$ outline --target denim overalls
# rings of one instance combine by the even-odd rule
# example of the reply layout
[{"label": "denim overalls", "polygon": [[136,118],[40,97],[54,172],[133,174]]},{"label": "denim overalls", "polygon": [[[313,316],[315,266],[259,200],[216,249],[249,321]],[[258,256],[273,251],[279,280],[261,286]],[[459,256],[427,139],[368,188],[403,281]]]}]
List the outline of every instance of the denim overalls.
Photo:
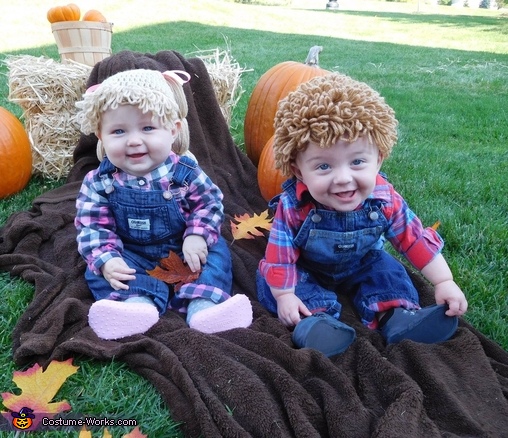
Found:
[{"label": "denim overalls", "polygon": [[[197,165],[194,161],[184,156],[177,165],[168,190],[164,191],[157,182],[153,183],[153,189],[149,191],[136,190],[117,185],[111,175],[117,170],[106,157],[102,162],[98,171],[106,186],[106,192],[117,227],[116,232],[124,245],[122,256],[128,265],[136,270],[136,279],[128,282],[129,290],[112,291],[111,286],[103,276],[95,274],[87,268],[85,276],[95,300],[106,299],[124,300],[133,296],[147,296],[153,300],[162,315],[169,308],[184,310],[189,299],[199,297],[208,298],[218,303],[228,299],[232,284],[231,256],[226,242],[221,236],[216,244],[208,248],[207,263],[203,266],[200,276],[191,284],[197,287],[184,287],[170,299],[174,292],[173,287],[147,274],[146,270],[151,270],[158,264],[159,260],[168,256],[170,250],[182,256],[183,235],[186,227],[185,221],[178,204],[188,188],[190,178]],[[144,178],[137,178],[137,184],[144,185]],[[211,285],[209,289],[198,285]],[[218,288],[220,293],[214,293]]]},{"label": "denim overalls", "polygon": [[[403,265],[383,249],[385,240],[383,234],[389,224],[383,214],[381,200],[367,198],[362,209],[349,212],[341,212],[319,208],[312,209],[294,239],[294,244],[301,250],[297,265],[298,281],[294,291],[311,312],[324,311],[339,319],[341,306],[337,299],[337,293],[351,293],[356,307],[363,322],[368,325],[374,320],[376,303],[398,300],[405,300],[418,309],[418,294]],[[276,303],[265,280],[258,272],[258,296],[261,303],[273,313],[277,312]],[[295,182],[290,180],[283,186],[287,194],[293,198],[293,202],[297,205]],[[275,208],[279,197],[275,197],[270,203],[270,207]]]}]

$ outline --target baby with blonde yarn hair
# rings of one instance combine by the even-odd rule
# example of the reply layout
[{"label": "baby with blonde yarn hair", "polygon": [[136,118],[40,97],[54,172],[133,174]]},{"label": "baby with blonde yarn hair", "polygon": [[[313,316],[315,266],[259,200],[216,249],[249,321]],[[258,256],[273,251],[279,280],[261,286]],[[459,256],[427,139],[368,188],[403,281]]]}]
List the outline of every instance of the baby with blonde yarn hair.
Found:
[{"label": "baby with blonde yarn hair", "polygon": [[[334,73],[305,82],[280,102],[275,119],[274,153],[276,165],[289,178],[283,185],[283,192],[270,201],[270,206],[275,212],[265,256],[260,262],[257,280],[259,301],[287,326],[295,326],[291,339],[297,347],[315,348],[329,357],[345,351],[356,338],[356,330],[339,320],[341,312],[340,300],[351,298],[363,323],[370,328],[378,330],[389,344],[407,339],[418,342],[433,343],[445,341],[455,334],[459,316],[467,311],[467,300],[456,283],[442,253],[443,241],[434,229],[425,227],[380,171],[383,161],[389,156],[397,138],[397,121],[393,110],[374,89],[347,76]],[[435,305],[421,308],[417,291],[403,265],[383,249],[386,240],[435,286]]]},{"label": "baby with blonde yarn hair", "polygon": [[[90,88],[76,105],[79,109],[78,118],[83,134],[95,133],[99,141],[97,148],[100,166],[85,176],[76,202],[77,212],[76,219],[78,250],[87,263],[85,278],[96,301],[91,306],[88,317],[91,328],[101,339],[116,339],[147,332],[169,308],[187,314],[186,321],[190,327],[206,333],[213,333],[233,328],[250,326],[252,319],[252,308],[248,297],[242,294],[231,296],[232,270],[229,248],[219,232],[224,219],[223,194],[200,167],[189,151],[189,131],[187,121],[187,105],[183,85],[191,79],[186,71],[168,71],[163,73],[153,70],[137,69],[118,73]],[[177,288],[147,274],[173,251],[186,263],[197,278]]]}]

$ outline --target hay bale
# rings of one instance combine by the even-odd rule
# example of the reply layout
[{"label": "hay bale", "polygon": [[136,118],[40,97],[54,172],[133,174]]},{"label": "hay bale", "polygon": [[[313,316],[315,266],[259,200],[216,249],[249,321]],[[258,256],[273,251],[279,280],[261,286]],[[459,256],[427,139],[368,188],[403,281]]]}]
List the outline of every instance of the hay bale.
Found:
[{"label": "hay bale", "polygon": [[[33,173],[42,175],[50,179],[65,178],[73,165],[72,158],[73,151],[80,137],[79,126],[76,122],[76,101],[82,98],[92,67],[69,60],[58,62],[50,58],[25,55],[11,55],[4,60],[8,67],[9,100],[19,105],[23,111],[22,118],[32,145]],[[229,126],[233,109],[243,92],[240,82],[240,78],[243,71],[231,56],[229,50],[213,50],[195,52],[194,56],[202,59],[211,78],[213,87],[222,112]]]},{"label": "hay bale", "polygon": [[223,115],[229,127],[231,123],[232,112],[245,90],[241,87],[241,74],[247,70],[240,67],[238,63],[231,55],[229,47],[224,50],[217,49],[203,50],[191,53],[186,56],[194,56],[200,58],[204,63],[208,72],[219,104]]},{"label": "hay bale", "polygon": [[8,97],[10,101],[19,105],[23,111],[22,117],[32,145],[33,173],[43,175],[51,179],[59,179],[66,176],[72,165],[72,154],[80,136],[79,128],[74,120],[77,112],[75,103],[82,95],[85,90],[86,82],[90,74],[92,67],[71,61],[61,63],[48,58],[25,55],[8,56],[5,61],[9,70],[8,79],[9,93]]}]

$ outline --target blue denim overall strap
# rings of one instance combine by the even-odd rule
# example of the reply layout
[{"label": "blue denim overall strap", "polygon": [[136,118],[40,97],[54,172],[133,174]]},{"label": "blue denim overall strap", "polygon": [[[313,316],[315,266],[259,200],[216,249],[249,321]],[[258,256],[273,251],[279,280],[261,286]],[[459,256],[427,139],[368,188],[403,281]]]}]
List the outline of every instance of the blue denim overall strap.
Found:
[{"label": "blue denim overall strap", "polygon": [[268,208],[275,212],[281,196],[284,191],[287,195],[291,197],[294,205],[297,205],[301,203],[296,196],[296,184],[297,180],[293,177],[283,182],[282,186],[283,192],[280,193],[274,196],[268,203]]}]

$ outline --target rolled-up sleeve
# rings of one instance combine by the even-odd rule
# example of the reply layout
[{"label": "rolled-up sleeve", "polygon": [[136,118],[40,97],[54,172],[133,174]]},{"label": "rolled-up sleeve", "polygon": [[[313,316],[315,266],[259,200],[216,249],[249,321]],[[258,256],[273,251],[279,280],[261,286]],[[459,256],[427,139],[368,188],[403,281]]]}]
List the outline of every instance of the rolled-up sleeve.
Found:
[{"label": "rolled-up sleeve", "polygon": [[288,199],[282,196],[276,210],[265,254],[265,258],[260,261],[259,266],[260,273],[265,279],[269,286],[280,289],[288,289],[294,287],[297,283],[297,272],[296,263],[300,255],[300,251],[294,242],[296,234],[307,213],[307,210],[297,210],[289,204]]},{"label": "rolled-up sleeve", "polygon": [[123,245],[116,233],[116,224],[113,216],[110,211],[108,204],[107,199],[100,194],[101,182],[94,177],[95,173],[91,172],[85,177],[76,201],[76,216],[74,221],[77,231],[77,236],[78,250],[85,260],[91,271],[99,275],[101,266],[110,259],[115,257],[119,257],[123,249]]},{"label": "rolled-up sleeve", "polygon": [[441,252],[444,245],[444,241],[441,237],[433,228],[429,227],[425,228],[420,220],[408,206],[404,199],[396,192],[393,189],[392,194],[393,204],[385,208],[384,211],[390,224],[389,229],[386,231],[385,236],[397,251],[405,257],[416,269],[420,270],[433,260],[435,256]]}]

